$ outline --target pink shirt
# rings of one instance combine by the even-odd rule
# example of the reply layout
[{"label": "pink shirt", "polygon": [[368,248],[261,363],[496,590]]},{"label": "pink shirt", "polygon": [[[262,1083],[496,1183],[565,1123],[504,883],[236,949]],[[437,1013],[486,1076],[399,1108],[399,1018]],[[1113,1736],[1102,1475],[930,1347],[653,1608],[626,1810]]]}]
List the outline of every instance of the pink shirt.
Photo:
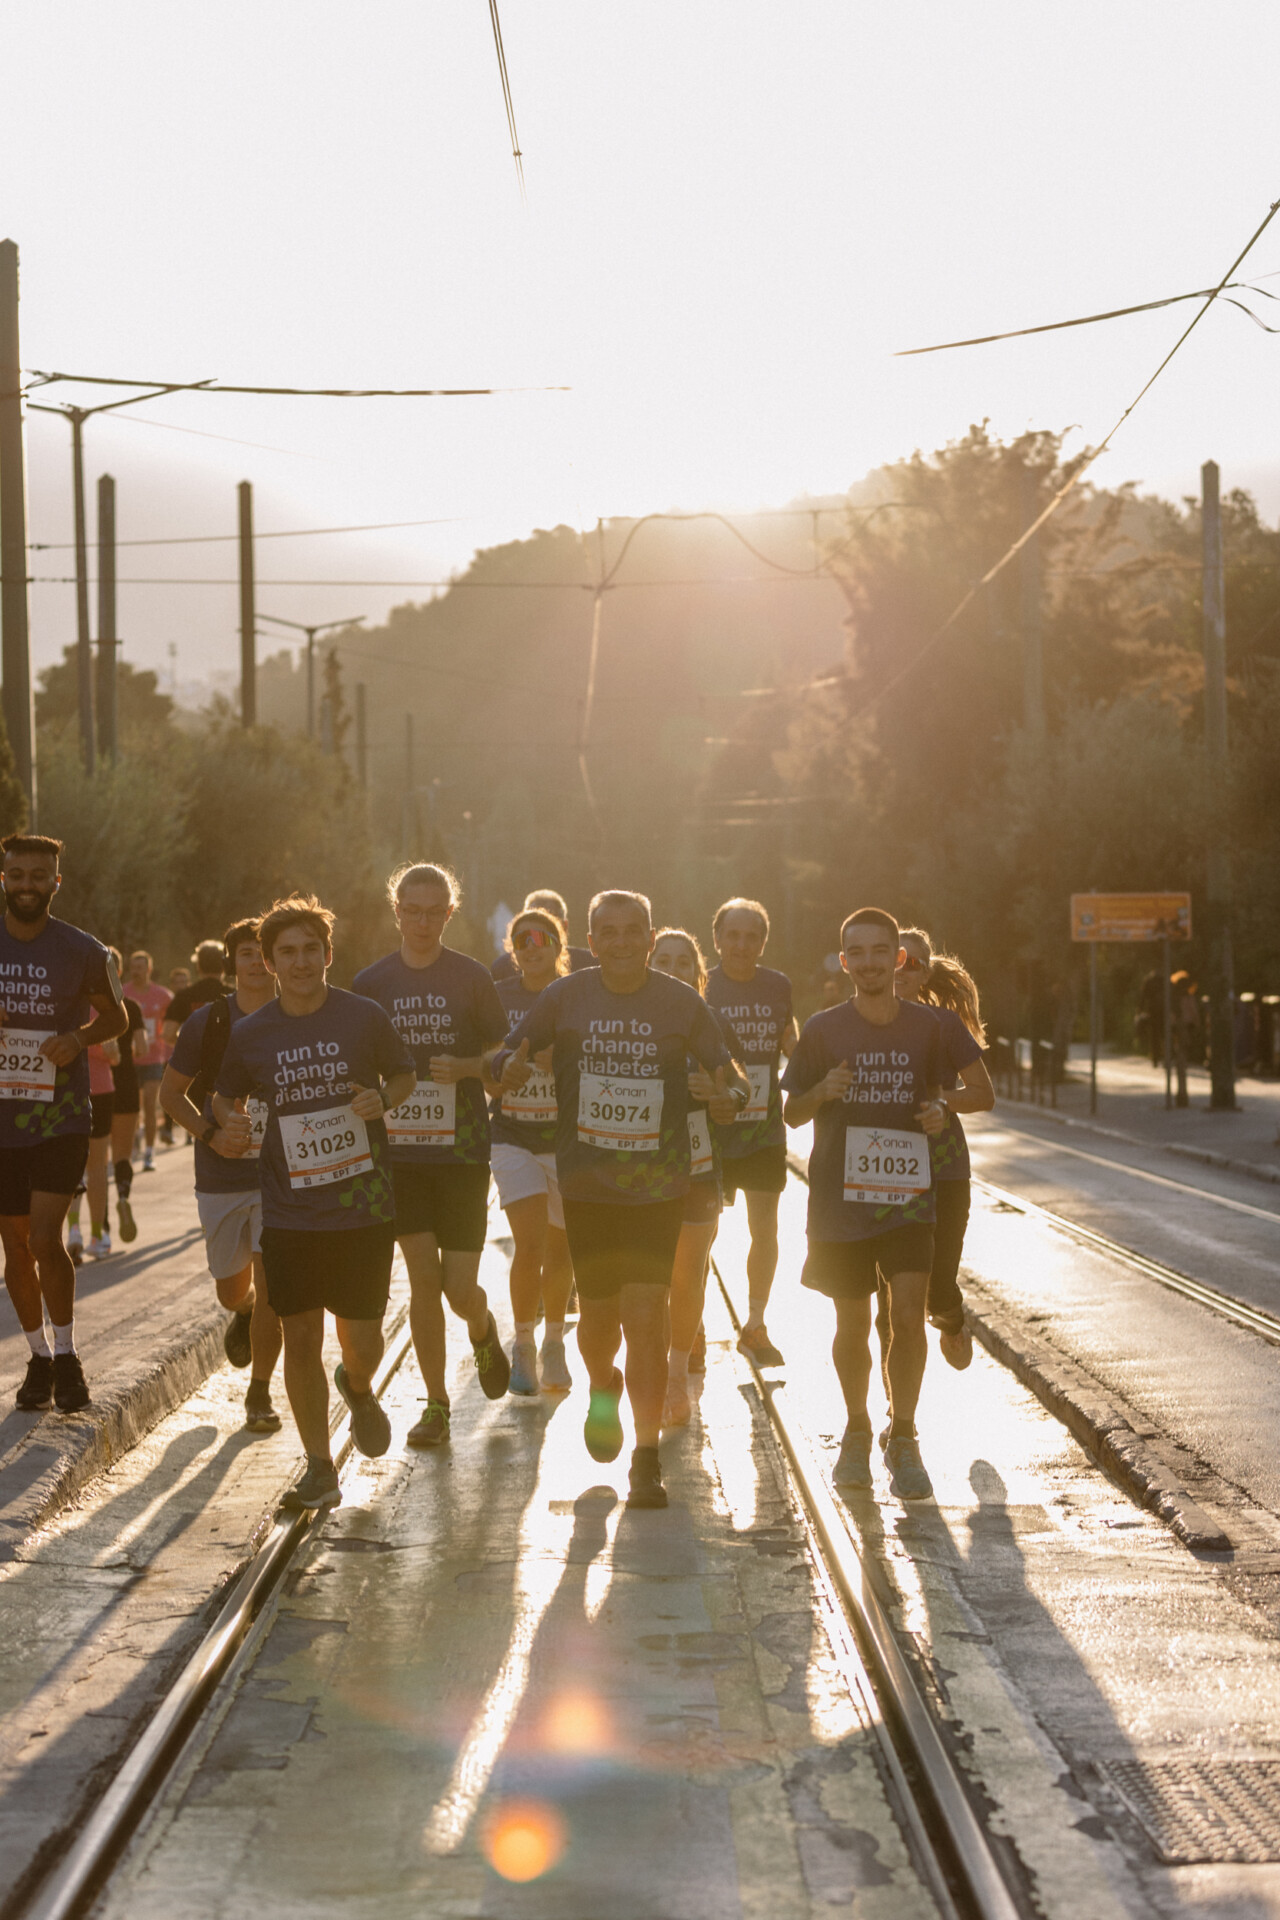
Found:
[{"label": "pink shirt", "polygon": [[100,1046],[92,1045],[87,1049],[89,1067],[91,1095],[113,1094],[114,1090],[114,1080],[111,1065]]},{"label": "pink shirt", "polygon": [[170,1049],[159,1036],[165,1012],[173,996],[161,983],[153,981],[141,989],[128,982],[123,987],[124,996],[133,1000],[138,1005],[143,1016],[147,1038],[144,1042],[140,1035],[135,1041],[134,1054],[136,1066],[162,1064],[167,1060]]}]

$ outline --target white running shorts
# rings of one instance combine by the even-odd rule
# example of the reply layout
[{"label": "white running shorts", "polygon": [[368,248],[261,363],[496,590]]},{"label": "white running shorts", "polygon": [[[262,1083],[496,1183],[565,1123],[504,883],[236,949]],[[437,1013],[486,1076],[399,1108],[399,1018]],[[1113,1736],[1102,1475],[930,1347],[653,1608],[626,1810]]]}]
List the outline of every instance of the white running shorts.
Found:
[{"label": "white running shorts", "polygon": [[546,1195],[549,1224],[563,1231],[564,1221],[554,1153],[534,1154],[522,1147],[495,1141],[491,1149],[491,1169],[497,1188],[500,1205],[505,1209],[516,1202],[540,1194]]},{"label": "white running shorts", "polygon": [[200,1223],[206,1242],[207,1259],[210,1272],[216,1280],[228,1279],[241,1272],[260,1251],[262,1208],[260,1190],[253,1189],[221,1194],[197,1192],[196,1197]]}]

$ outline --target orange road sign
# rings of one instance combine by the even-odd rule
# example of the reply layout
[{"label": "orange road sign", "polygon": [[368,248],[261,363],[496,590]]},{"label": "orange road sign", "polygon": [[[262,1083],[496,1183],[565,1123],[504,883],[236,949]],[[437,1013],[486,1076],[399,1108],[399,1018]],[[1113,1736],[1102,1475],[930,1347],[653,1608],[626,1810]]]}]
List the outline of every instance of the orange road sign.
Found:
[{"label": "orange road sign", "polygon": [[1192,924],[1191,894],[1184,892],[1156,894],[1072,894],[1071,899],[1071,937],[1074,942],[1152,942],[1165,939],[1184,940],[1191,938]]}]

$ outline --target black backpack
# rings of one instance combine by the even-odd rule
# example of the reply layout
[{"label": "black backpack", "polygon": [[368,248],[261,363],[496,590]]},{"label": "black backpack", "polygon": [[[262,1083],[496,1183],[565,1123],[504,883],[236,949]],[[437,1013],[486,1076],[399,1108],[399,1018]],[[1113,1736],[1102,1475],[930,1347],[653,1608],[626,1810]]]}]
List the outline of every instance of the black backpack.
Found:
[{"label": "black backpack", "polygon": [[210,1010],[202,1037],[199,1069],[188,1089],[188,1096],[197,1109],[202,1110],[206,1100],[213,1091],[231,1031],[230,995],[225,995],[209,1003]]}]

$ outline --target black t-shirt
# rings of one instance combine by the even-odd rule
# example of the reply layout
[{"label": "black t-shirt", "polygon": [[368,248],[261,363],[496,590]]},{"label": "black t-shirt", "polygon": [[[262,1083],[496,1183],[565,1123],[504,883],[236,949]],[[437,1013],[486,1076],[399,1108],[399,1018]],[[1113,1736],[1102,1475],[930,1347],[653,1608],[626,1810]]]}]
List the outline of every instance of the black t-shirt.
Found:
[{"label": "black t-shirt", "polygon": [[204,975],[189,986],[175,993],[164,1013],[162,1024],[173,1022],[180,1027],[197,1008],[225,995],[228,989],[223,980],[217,977]]},{"label": "black t-shirt", "polygon": [[126,998],[124,1002],[128,1018],[128,1026],[117,1042],[120,1054],[119,1063],[112,1068],[113,1084],[116,1096],[123,1100],[122,1112],[137,1111],[140,1107],[137,1070],[134,1058],[134,1037],[140,1032],[145,1033],[145,1021],[141,1010],[136,1001]]}]

